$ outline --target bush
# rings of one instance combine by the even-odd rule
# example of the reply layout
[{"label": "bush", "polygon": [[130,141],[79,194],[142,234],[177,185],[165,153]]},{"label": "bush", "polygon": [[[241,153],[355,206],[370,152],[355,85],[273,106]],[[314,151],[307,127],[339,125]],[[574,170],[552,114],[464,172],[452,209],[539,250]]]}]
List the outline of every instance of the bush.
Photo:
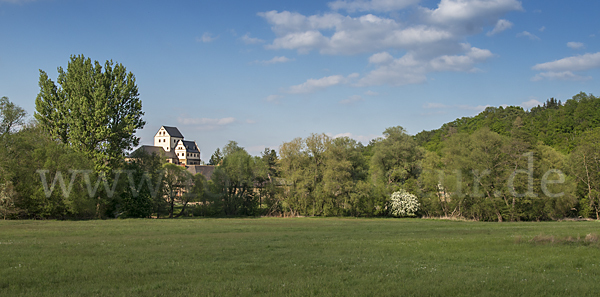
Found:
[{"label": "bush", "polygon": [[391,196],[391,205],[392,215],[400,217],[411,216],[415,216],[415,214],[418,210],[420,205],[419,205],[417,197],[415,195],[411,194],[405,190],[402,189],[393,193]]}]

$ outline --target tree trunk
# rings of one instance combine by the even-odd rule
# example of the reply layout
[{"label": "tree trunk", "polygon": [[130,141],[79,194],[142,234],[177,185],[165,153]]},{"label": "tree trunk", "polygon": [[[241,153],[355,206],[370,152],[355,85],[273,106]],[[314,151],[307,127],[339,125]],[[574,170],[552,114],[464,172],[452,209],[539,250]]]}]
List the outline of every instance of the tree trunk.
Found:
[{"label": "tree trunk", "polygon": [[186,207],[188,203],[189,202],[185,202],[182,208],[182,209],[178,215],[174,217],[176,218],[180,217],[184,212]]}]

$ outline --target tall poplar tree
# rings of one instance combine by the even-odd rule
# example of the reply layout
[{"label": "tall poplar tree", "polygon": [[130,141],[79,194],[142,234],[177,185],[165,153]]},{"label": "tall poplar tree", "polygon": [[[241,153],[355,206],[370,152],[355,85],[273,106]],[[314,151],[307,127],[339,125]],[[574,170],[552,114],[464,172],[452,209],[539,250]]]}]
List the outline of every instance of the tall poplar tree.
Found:
[{"label": "tall poplar tree", "polygon": [[46,72],[40,70],[40,77],[39,81],[40,91],[36,99],[36,110],[35,117],[51,137],[64,143],[85,154],[94,161],[96,169],[100,172],[107,172],[116,167],[123,158],[126,152],[139,144],[139,138],[134,135],[136,131],[144,126],[142,106],[134,75],[121,64],[110,61],[105,62],[104,67],[97,61],[92,62],[90,58],[79,55],[70,58],[66,71],[62,67],[58,68],[58,77],[56,83],[49,78]]}]

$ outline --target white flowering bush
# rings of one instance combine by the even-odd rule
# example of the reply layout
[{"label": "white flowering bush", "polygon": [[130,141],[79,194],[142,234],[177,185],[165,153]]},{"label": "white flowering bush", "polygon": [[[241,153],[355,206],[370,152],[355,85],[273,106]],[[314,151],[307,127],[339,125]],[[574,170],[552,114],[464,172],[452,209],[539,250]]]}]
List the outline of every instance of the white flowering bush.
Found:
[{"label": "white flowering bush", "polygon": [[392,215],[401,217],[408,216],[415,216],[415,213],[418,211],[419,207],[418,199],[415,195],[411,194],[405,190],[402,189],[393,193],[391,196],[391,207]]}]

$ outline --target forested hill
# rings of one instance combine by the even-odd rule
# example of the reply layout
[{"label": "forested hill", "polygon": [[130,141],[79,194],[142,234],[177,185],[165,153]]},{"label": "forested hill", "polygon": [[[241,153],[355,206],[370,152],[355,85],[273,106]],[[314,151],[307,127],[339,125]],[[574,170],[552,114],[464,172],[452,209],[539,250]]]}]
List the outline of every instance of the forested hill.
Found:
[{"label": "forested hill", "polygon": [[414,138],[419,145],[430,151],[440,153],[443,146],[443,140],[453,134],[463,132],[471,134],[481,128],[487,127],[492,131],[505,136],[512,136],[516,128],[529,139],[530,143],[536,143],[540,141],[549,146],[564,153],[568,153],[574,148],[576,136],[587,130],[600,126],[600,98],[581,92],[564,103],[553,98],[549,99],[541,106],[533,107],[529,112],[518,106],[498,107],[489,107],[475,117],[464,117],[445,124],[439,129],[419,132]]}]

